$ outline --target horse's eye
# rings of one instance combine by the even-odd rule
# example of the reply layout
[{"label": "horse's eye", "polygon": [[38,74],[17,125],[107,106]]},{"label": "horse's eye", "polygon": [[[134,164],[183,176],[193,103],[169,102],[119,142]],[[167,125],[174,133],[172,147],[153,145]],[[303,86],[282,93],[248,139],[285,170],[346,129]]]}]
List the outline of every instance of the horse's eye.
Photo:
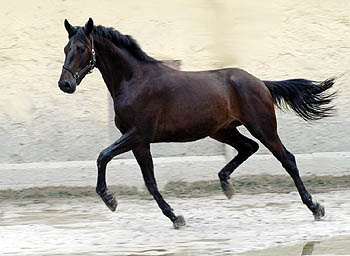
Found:
[{"label": "horse's eye", "polygon": [[70,51],[70,47],[66,46],[64,49],[64,53],[66,54]]},{"label": "horse's eye", "polygon": [[79,52],[80,53],[84,53],[85,49],[84,47],[77,47],[77,48]]}]

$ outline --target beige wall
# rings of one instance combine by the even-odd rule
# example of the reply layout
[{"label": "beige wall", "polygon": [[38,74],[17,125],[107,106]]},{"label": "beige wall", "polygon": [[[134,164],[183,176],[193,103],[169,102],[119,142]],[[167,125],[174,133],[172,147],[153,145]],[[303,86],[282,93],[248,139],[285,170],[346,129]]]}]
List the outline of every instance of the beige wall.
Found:
[{"label": "beige wall", "polygon": [[[349,82],[350,45],[350,2],[337,0],[285,1],[215,1],[209,0],[179,1],[106,1],[48,1],[40,0],[18,1],[0,0],[1,9],[0,52],[0,163],[44,161],[88,160],[95,159],[100,150],[111,143],[119,135],[110,131],[112,120],[108,113],[108,95],[98,70],[87,77],[74,95],[64,94],[56,87],[64,57],[63,48],[67,41],[67,36],[63,26],[63,19],[68,18],[73,25],[82,25],[91,15],[97,24],[112,26],[124,33],[133,35],[148,54],[160,59],[182,59],[184,70],[198,70],[234,66],[243,68],[260,78],[274,80],[302,77],[319,80],[335,75],[344,75],[336,85],[340,92],[336,103],[339,110],[336,117],[325,119],[310,125],[290,114],[279,115],[279,125],[281,138],[292,152],[303,153],[322,151],[347,151],[350,144],[349,128],[350,124],[348,103],[350,95]],[[195,143],[175,144],[162,144],[153,146],[154,156],[189,155],[215,155],[224,153],[224,147],[210,140]],[[267,153],[263,148],[259,153]]]}]

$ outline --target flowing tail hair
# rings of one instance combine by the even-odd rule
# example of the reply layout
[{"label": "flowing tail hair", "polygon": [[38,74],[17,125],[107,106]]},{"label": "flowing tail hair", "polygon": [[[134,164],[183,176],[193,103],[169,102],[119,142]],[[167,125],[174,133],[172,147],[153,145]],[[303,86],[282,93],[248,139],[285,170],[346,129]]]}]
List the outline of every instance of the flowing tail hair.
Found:
[{"label": "flowing tail hair", "polygon": [[263,81],[269,90],[273,98],[273,100],[276,106],[281,109],[292,110],[305,120],[308,121],[320,119],[328,116],[332,116],[334,112],[334,106],[330,104],[337,92],[331,93],[325,92],[332,87],[335,81],[335,78],[331,78],[322,82],[318,82],[304,79],[292,79],[280,81]]}]

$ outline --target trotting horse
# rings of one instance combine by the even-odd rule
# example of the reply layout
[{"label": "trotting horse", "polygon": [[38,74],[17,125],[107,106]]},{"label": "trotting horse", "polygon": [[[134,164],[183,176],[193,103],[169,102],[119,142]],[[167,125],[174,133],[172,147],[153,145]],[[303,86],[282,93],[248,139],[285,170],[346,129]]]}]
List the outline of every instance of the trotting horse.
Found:
[{"label": "trotting horse", "polygon": [[60,89],[67,93],[73,93],[84,77],[96,67],[100,72],[114,102],[115,124],[122,134],[120,138],[101,152],[97,160],[98,175],[96,191],[110,210],[115,211],[118,203],[113,195],[108,192],[105,178],[107,164],[113,157],[128,151],[132,151],[141,169],[146,187],[152,195],[165,216],[171,220],[175,228],[185,225],[184,217],[176,215],[168,203],[164,200],[157,187],[150,148],[150,143],[165,142],[187,142],[209,137],[233,147],[239,152],[218,174],[223,191],[228,198],[232,197],[233,189],[229,179],[234,170],[258,150],[258,144],[240,133],[236,128],[243,124],[252,135],[262,143],[279,161],[292,178],[303,202],[318,220],[325,215],[324,207],[313,199],[301,180],[294,156],[283,145],[278,135],[274,105],[290,108],[306,120],[315,120],[332,114],[334,107],[329,105],[335,94],[326,92],[334,83],[334,78],[319,82],[303,79],[293,79],[281,81],[262,81],[243,70],[234,68],[197,72],[184,72],[173,69],[147,55],[131,36],[122,34],[113,28],[95,26],[91,17],[84,27],[72,26],[66,19],[64,24],[68,33],[69,43],[64,47],[65,59],[58,85]]}]

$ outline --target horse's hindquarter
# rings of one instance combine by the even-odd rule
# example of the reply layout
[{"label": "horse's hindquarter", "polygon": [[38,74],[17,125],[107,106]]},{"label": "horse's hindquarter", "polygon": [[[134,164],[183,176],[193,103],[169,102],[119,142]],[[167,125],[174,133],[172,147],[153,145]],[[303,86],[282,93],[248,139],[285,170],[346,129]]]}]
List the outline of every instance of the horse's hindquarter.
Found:
[{"label": "horse's hindquarter", "polygon": [[273,100],[271,95],[269,91],[264,82],[247,72],[243,70],[239,69],[231,69],[229,80],[234,91],[233,93],[234,97],[232,104],[234,109],[236,109],[236,114],[241,123],[246,126],[247,123],[254,122],[258,119],[264,119],[265,121],[268,119],[275,120],[274,105]]},{"label": "horse's hindquarter", "polygon": [[193,141],[213,134],[219,129],[235,120],[231,104],[233,91],[231,86],[227,81],[227,73],[222,69],[217,71],[193,72],[172,72],[159,79],[160,84],[157,85],[159,89],[157,97],[161,98],[161,110],[154,136],[154,142],[169,141]]}]

